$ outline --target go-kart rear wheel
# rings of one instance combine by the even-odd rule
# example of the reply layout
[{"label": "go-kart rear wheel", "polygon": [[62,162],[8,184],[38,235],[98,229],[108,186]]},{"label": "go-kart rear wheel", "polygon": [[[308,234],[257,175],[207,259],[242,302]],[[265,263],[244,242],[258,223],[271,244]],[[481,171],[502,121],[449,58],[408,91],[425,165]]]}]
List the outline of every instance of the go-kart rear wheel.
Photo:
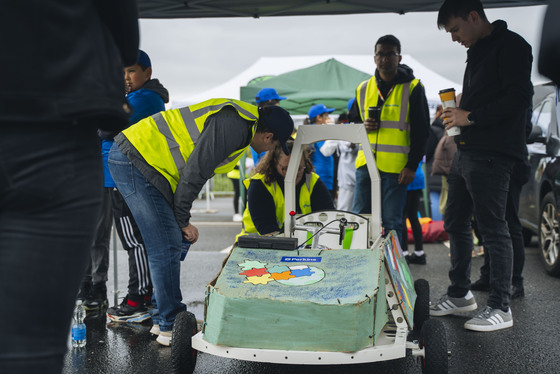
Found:
[{"label": "go-kart rear wheel", "polygon": [[443,324],[441,321],[433,319],[427,319],[422,326],[420,341],[420,348],[424,348],[424,356],[421,360],[423,374],[443,374],[448,373],[448,367],[447,344],[445,329]]},{"label": "go-kart rear wheel", "polygon": [[414,287],[417,295],[414,307],[414,331],[420,332],[425,321],[429,320],[429,305],[430,295],[429,284],[427,280],[423,279],[417,279],[414,283]]},{"label": "go-kart rear wheel", "polygon": [[182,311],[175,318],[172,335],[171,354],[172,367],[175,373],[181,374],[185,373],[192,374],[195,368],[197,357],[197,351],[192,348],[192,338],[197,332],[197,323],[195,315],[187,311]]}]

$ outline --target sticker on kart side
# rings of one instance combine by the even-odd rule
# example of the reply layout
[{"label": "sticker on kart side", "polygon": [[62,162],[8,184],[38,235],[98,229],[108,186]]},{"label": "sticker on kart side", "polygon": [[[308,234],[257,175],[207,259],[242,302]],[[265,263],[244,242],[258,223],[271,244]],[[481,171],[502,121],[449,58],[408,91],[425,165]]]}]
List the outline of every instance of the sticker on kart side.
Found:
[{"label": "sticker on kart side", "polygon": [[384,244],[385,263],[392,283],[394,287],[405,317],[410,326],[413,326],[414,305],[416,298],[416,294],[414,289],[414,285],[411,274],[401,249],[400,244],[393,230],[391,232]]},{"label": "sticker on kart side", "polygon": [[281,258],[281,262],[321,262],[321,257],[310,257],[298,256],[294,257],[284,256]]}]

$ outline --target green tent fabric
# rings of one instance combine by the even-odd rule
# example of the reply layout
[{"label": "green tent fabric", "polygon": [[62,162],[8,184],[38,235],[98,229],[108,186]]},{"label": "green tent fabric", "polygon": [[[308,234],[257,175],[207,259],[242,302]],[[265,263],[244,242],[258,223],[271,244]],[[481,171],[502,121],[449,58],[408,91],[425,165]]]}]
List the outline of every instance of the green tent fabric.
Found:
[{"label": "green tent fabric", "polygon": [[358,84],[370,78],[369,74],[357,70],[334,59],[330,59],[322,63],[262,80],[254,79],[245,86],[240,88],[240,97],[242,101],[255,104],[255,98],[259,90],[266,87],[274,87],[280,96],[284,96],[288,99],[280,101],[280,105],[292,114],[306,114],[312,105],[321,103],[330,108],[336,108],[335,113],[339,114],[346,111],[348,100],[355,97],[355,90]]}]

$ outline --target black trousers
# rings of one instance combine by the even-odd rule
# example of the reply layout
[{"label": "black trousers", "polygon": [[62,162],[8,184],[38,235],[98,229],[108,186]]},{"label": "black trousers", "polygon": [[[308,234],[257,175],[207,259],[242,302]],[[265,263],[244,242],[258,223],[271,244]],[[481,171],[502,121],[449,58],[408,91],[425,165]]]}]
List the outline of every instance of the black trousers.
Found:
[{"label": "black trousers", "polygon": [[96,228],[96,232],[90,256],[90,261],[86,269],[85,275],[83,279],[83,283],[88,283],[92,285],[105,285],[108,279],[108,270],[109,266],[111,230],[113,222],[113,218],[111,200],[111,188],[103,188],[102,202],[100,205],[100,211]]},{"label": "black trousers", "polygon": [[418,213],[420,205],[420,198],[422,195],[422,190],[407,190],[405,208],[403,214],[403,232],[401,246],[403,252],[408,250],[408,232],[406,224],[407,217],[411,223],[411,228],[413,233],[414,243],[414,251],[423,251],[423,239],[422,228],[418,218]]},{"label": "black trousers", "polygon": [[506,208],[510,181],[515,161],[506,157],[478,152],[465,152],[458,150],[454,157],[448,180],[449,192],[444,221],[445,227],[450,239],[451,267],[449,273],[451,284],[448,288],[447,294],[452,297],[463,297],[470,289],[470,279],[473,244],[471,223],[473,214],[478,224],[483,239],[485,252],[488,251],[492,265],[490,269],[490,290],[487,305],[507,311],[509,307],[513,260],[512,243],[506,219]]},{"label": "black trousers", "polygon": [[93,240],[101,202],[103,175],[99,140],[96,133],[100,119],[85,121],[46,123],[0,122],[0,293],[1,297],[0,318],[0,373],[61,373],[67,345],[71,319],[79,284],[84,274]]},{"label": "black trousers", "polygon": [[[506,221],[507,221],[513,249],[513,259],[512,284],[518,287],[523,287],[523,278],[522,274],[525,261],[525,253],[522,226],[518,216],[520,197],[522,187],[528,180],[531,172],[530,167],[527,162],[518,162],[514,166],[510,182],[506,208]],[[490,257],[487,251],[484,252],[484,263],[480,270],[480,278],[489,284],[490,276]]]}]

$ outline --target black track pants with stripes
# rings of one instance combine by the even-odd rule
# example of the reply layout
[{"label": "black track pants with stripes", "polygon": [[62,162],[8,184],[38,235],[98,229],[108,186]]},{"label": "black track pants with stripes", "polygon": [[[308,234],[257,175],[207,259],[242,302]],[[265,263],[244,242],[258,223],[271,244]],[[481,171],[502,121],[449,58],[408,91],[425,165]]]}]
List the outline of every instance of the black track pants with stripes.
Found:
[{"label": "black track pants with stripes", "polygon": [[125,201],[119,191],[116,188],[112,190],[112,197],[113,211],[117,232],[123,247],[128,252],[129,272],[128,295],[129,300],[137,302],[143,301],[145,296],[150,296],[153,290],[150,274],[147,256],[144,243],[139,229]]}]

